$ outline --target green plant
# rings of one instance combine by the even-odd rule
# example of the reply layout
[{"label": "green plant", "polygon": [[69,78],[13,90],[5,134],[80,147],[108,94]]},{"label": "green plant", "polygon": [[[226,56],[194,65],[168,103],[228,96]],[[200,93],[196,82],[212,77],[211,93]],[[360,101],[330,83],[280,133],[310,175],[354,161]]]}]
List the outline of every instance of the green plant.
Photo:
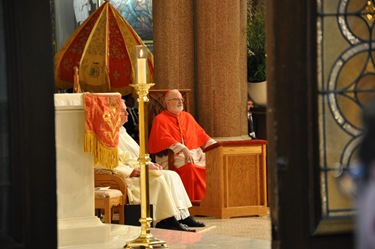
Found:
[{"label": "green plant", "polygon": [[248,8],[247,25],[247,45],[248,55],[247,60],[248,78],[248,82],[261,82],[266,80],[266,62],[265,39],[265,13],[263,4],[259,4],[254,6],[250,4]]}]

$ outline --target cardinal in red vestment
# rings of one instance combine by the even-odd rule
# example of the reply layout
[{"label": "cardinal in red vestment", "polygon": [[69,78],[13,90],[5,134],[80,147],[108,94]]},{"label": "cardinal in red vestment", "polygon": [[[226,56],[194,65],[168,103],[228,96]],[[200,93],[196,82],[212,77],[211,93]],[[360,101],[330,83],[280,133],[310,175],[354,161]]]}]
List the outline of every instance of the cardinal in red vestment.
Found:
[{"label": "cardinal in red vestment", "polygon": [[206,188],[206,173],[205,156],[203,149],[217,142],[206,134],[204,130],[196,121],[192,115],[182,110],[184,100],[181,94],[176,88],[166,93],[165,98],[166,110],[164,110],[154,118],[149,139],[148,149],[150,154],[157,154],[156,158],[156,162],[168,170],[168,157],[167,153],[160,153],[168,149],[174,151],[174,169],[180,176],[191,201],[202,200],[205,194]]}]

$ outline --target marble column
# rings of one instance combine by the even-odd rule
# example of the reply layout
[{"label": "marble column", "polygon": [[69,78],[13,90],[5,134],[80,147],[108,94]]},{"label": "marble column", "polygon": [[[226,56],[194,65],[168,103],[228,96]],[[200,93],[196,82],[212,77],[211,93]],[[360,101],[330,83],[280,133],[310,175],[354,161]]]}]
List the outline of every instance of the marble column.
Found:
[{"label": "marble column", "polygon": [[232,137],[247,136],[247,125],[246,106],[247,102],[246,31],[246,0],[215,0],[181,1],[173,0],[169,1],[153,1],[154,40],[155,70],[156,88],[189,88],[193,90],[192,105],[192,113],[208,134],[214,137]]},{"label": "marble column", "polygon": [[[181,89],[185,88],[190,89],[194,92],[194,42],[194,24],[193,1],[167,0],[169,1],[153,1],[153,17],[154,51],[155,85],[152,89],[166,89],[177,88]],[[193,93],[190,100],[191,105],[190,110],[194,113],[193,103],[196,101]]]},{"label": "marble column", "polygon": [[196,1],[196,45],[197,62],[196,60],[197,93],[196,97],[198,106],[196,115],[200,123],[205,129],[207,133],[213,136],[224,137],[233,137],[240,136],[247,133],[246,118],[247,85],[246,76],[246,18],[246,1],[236,0],[224,0],[218,1],[204,0]]},{"label": "marble column", "polygon": [[56,157],[57,161],[56,165],[58,212],[58,247],[61,248],[77,245],[106,243],[110,243],[110,225],[102,223],[94,214],[94,164],[92,155],[84,152],[84,138],[85,120],[82,94],[55,94],[55,119]]}]

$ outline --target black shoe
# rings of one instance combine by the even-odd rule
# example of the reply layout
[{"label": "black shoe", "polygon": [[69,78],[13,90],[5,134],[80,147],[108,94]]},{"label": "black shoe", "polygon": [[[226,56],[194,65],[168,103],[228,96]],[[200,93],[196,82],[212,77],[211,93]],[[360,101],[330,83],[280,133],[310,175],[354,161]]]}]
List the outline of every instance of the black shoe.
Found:
[{"label": "black shoe", "polygon": [[187,225],[179,223],[175,217],[172,217],[165,219],[158,222],[155,227],[157,228],[174,230],[192,232],[196,232],[196,230],[190,229],[189,228]]},{"label": "black shoe", "polygon": [[205,227],[205,224],[201,222],[197,221],[191,216],[188,217],[183,220],[180,220],[179,222],[188,226],[189,227]]}]

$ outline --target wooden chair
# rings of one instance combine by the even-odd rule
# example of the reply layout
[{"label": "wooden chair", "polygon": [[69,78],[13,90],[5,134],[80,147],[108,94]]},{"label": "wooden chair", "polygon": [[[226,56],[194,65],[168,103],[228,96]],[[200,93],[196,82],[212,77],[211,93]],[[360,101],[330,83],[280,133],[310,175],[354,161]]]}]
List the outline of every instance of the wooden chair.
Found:
[{"label": "wooden chair", "polygon": [[[146,117],[148,125],[148,131],[151,132],[152,122],[156,115],[163,111],[165,107],[164,101],[165,95],[169,89],[150,89],[149,92],[149,101],[145,109],[148,110]],[[191,89],[178,89],[185,100],[184,105],[184,109],[186,112],[190,112],[190,97]],[[164,155],[168,155],[168,169],[173,171],[174,167],[174,152],[168,149],[157,154],[161,156]],[[154,162],[155,155],[151,155]],[[148,142],[145,143],[148,144]]]},{"label": "wooden chair", "polygon": [[[95,169],[94,179],[95,183],[95,210],[104,210],[105,218],[105,223],[112,223],[112,219],[115,207],[117,207],[119,214],[119,224],[124,224],[125,218],[124,208],[127,202],[127,193],[126,184],[124,180],[121,176],[114,172],[110,170],[104,169]],[[97,190],[97,188],[105,188],[107,187],[111,187],[107,190]]]}]

